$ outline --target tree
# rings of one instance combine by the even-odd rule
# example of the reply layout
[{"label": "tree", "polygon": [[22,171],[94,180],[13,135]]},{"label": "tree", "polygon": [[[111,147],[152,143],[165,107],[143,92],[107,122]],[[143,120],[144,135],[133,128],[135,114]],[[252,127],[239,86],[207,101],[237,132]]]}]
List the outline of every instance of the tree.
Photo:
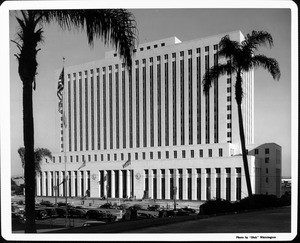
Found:
[{"label": "tree", "polygon": [[[40,164],[43,158],[47,157],[51,159],[52,159],[52,154],[50,150],[46,148],[36,148],[34,152],[34,158],[35,172],[41,172],[41,169]],[[25,165],[25,149],[24,147],[20,147],[18,150],[19,155],[21,159],[22,165],[23,169]]]},{"label": "tree", "polygon": [[132,63],[132,53],[135,45],[136,37],[136,23],[132,14],[126,10],[122,9],[113,9],[83,10],[23,10],[20,17],[16,16],[19,25],[18,36],[18,40],[13,41],[17,46],[20,52],[16,55],[19,63],[18,72],[23,85],[23,126],[25,153],[25,193],[26,191],[25,200],[26,205],[25,212],[26,216],[25,233],[36,233],[34,214],[35,198],[35,179],[33,171],[35,171],[34,156],[34,129],[32,95],[32,90],[35,89],[36,81],[35,77],[37,73],[37,54],[40,49],[38,46],[43,40],[43,25],[55,22],[64,30],[83,30],[86,32],[89,45],[93,46],[94,39],[100,38],[105,44],[109,43],[115,46],[120,56],[123,58],[127,68],[130,68]]},{"label": "tree", "polygon": [[248,194],[251,198],[252,194],[248,164],[243,123],[242,110],[241,106],[243,97],[243,89],[242,85],[243,81],[243,73],[254,69],[255,68],[261,67],[267,70],[272,75],[273,79],[279,80],[281,75],[278,63],[274,58],[269,58],[264,55],[256,54],[255,53],[258,49],[258,47],[264,45],[264,46],[269,45],[270,49],[273,45],[273,38],[267,31],[252,31],[252,33],[246,35],[245,39],[241,42],[230,40],[229,36],[227,35],[222,38],[219,44],[219,49],[217,53],[218,57],[224,57],[229,61],[223,65],[218,63],[206,71],[203,77],[203,89],[205,94],[208,94],[214,80],[215,80],[220,76],[226,74],[227,72],[236,74],[235,93],[235,98],[237,103],[239,128],[242,152],[243,164],[245,172]]}]

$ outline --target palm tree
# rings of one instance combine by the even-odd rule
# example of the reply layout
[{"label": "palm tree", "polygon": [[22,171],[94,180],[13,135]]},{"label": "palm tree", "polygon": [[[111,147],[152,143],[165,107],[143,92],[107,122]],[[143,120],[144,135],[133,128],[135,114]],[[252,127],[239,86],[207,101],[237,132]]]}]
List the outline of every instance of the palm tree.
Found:
[{"label": "palm tree", "polygon": [[[36,148],[34,152],[34,156],[35,172],[41,172],[41,169],[40,164],[43,158],[47,157],[51,159],[52,159],[52,154],[50,150],[46,148]],[[24,147],[20,147],[18,150],[19,155],[21,159],[22,165],[23,169],[25,165],[25,149]]]},{"label": "palm tree", "polygon": [[132,14],[126,10],[122,9],[101,9],[99,10],[23,10],[20,17],[16,16],[19,26],[17,41],[13,41],[17,46],[20,52],[16,56],[19,63],[18,72],[23,85],[23,126],[25,153],[25,189],[26,193],[25,197],[26,209],[25,207],[26,218],[25,233],[36,233],[34,214],[35,198],[35,179],[33,171],[35,171],[34,156],[34,134],[33,117],[32,90],[35,89],[35,77],[37,73],[37,54],[40,49],[38,46],[43,39],[43,25],[55,22],[64,30],[70,30],[74,29],[87,31],[86,32],[89,45],[93,46],[94,39],[99,38],[106,44],[109,43],[115,46],[119,54],[123,58],[128,70],[131,66],[132,60],[132,53],[135,45],[136,37],[136,23]]},{"label": "palm tree", "polygon": [[217,53],[218,57],[224,57],[229,61],[223,65],[218,63],[205,72],[203,79],[203,85],[204,93],[207,95],[212,84],[212,82],[220,76],[226,74],[227,72],[232,73],[236,73],[235,94],[235,98],[237,103],[239,128],[242,152],[243,164],[245,172],[248,193],[248,197],[252,197],[252,192],[247,157],[247,153],[245,143],[245,138],[243,124],[242,110],[241,106],[243,97],[242,81],[243,82],[242,74],[260,66],[265,69],[272,75],[273,79],[279,80],[281,74],[278,63],[274,58],[269,58],[264,55],[256,54],[255,53],[260,45],[269,45],[270,49],[273,45],[273,40],[271,35],[265,31],[252,31],[252,33],[246,35],[245,39],[241,42],[230,40],[228,35],[222,38],[219,44],[219,49]]}]

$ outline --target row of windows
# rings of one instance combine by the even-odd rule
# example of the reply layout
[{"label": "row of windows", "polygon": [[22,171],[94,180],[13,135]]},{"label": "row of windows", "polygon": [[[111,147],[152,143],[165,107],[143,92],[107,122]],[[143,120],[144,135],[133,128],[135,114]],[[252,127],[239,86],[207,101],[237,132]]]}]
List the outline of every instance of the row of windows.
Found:
[{"label": "row of windows", "polygon": [[[101,154],[100,154],[99,158],[97,154],[94,155],[93,160],[97,162],[100,157],[100,161],[116,161],[120,159],[122,161],[126,159],[131,161],[131,153],[127,153],[127,158],[124,158],[126,154],[122,153],[119,154],[116,153],[112,154],[105,154],[107,155]],[[154,152],[144,152],[140,153],[136,152],[134,154],[134,159],[138,161],[141,157],[144,161],[145,160],[147,156],[147,159],[154,159]],[[196,158],[194,157],[200,158],[204,157],[204,151],[205,150],[201,149],[197,151],[193,150],[189,150],[190,158]],[[176,151],[177,150],[173,151],[173,157],[171,158],[187,158],[188,151],[186,150]],[[79,155],[74,155],[76,156],[70,156],[70,162],[79,162]],[[169,151],[164,151],[165,159],[170,159],[171,157],[171,152]],[[155,154],[157,154],[157,159],[162,159],[163,153],[164,152],[159,151]],[[221,148],[219,149],[218,150],[218,155],[219,157],[223,157],[223,149]],[[213,157],[213,151],[212,149],[208,149],[208,157]],[[87,160],[88,162],[92,161],[92,155],[87,155]],[[63,156],[58,156],[58,162],[61,163],[62,161]],[[81,161],[85,161],[85,155],[81,155]],[[55,164],[55,158],[57,157],[53,157],[53,161]]]},{"label": "row of windows", "polygon": [[[132,83],[132,74],[130,70],[129,75],[129,146],[126,143],[126,111],[125,70],[123,69],[119,86],[119,75],[118,71],[115,74],[114,80],[111,72],[105,73],[106,67],[102,67],[103,71],[103,85],[100,86],[99,68],[97,68],[96,85],[92,75],[94,71],[90,69],[91,79],[91,89],[88,91],[87,71],[84,71],[85,76],[82,81],[82,72],[79,72],[79,88],[78,92],[76,82],[74,82],[73,106],[71,108],[71,75],[68,73],[68,134],[74,134],[73,141],[70,135],[68,139],[69,151],[95,150],[95,147],[99,150],[103,148],[106,149],[120,148],[120,131],[123,131],[123,148],[128,147],[133,148],[132,99],[133,94]],[[135,147],[145,146],[154,146],[154,110],[157,108],[158,112],[158,118],[157,122],[158,132],[158,146],[162,145],[161,123],[164,116],[169,120],[169,107],[168,92],[165,99],[165,114],[161,114],[161,74],[161,64],[157,63],[157,107],[154,106],[154,79],[153,66],[150,66],[150,97],[147,98],[146,71],[146,67],[142,66],[142,103],[140,104],[140,92],[136,92],[136,142]],[[192,90],[192,58],[188,59],[188,87],[189,117],[188,121],[189,125],[188,143],[193,145],[193,117],[192,113],[193,109]],[[173,97],[173,145],[177,145],[177,106],[176,102],[178,98],[176,92],[177,87],[176,72],[176,62],[172,61]],[[181,101],[180,124],[181,145],[185,144],[185,126],[184,107],[183,103],[186,98],[183,90],[180,95]],[[197,143],[201,145],[201,101],[197,98]],[[215,143],[218,142],[218,105],[218,98],[216,96],[214,102],[215,106],[214,125]],[[200,58],[197,56],[197,94],[201,96],[201,88],[200,84],[201,74]],[[147,121],[147,101],[150,98],[150,144],[147,144],[147,134],[149,121]],[[180,62],[180,78],[182,91],[184,88],[184,63],[182,59]],[[210,118],[206,118],[206,143],[210,143]],[[123,112],[122,127],[120,127],[119,96],[122,93],[122,106]],[[165,132],[165,145],[169,146],[169,122],[166,121]],[[168,91],[168,67],[167,62],[165,65],[165,91]],[[138,66],[135,71],[136,73],[136,90],[140,90],[139,77],[139,70]],[[103,145],[100,146],[100,121],[103,128]],[[115,91],[116,110],[113,114],[113,95]],[[140,131],[140,114],[143,116],[143,131]],[[209,96],[206,103],[206,113],[209,114]],[[209,68],[209,62],[208,55],[206,55],[206,68]],[[97,105],[92,102],[89,105],[89,100],[93,100],[96,95]],[[83,129],[85,132],[85,148],[83,148]],[[218,97],[218,88],[216,83],[214,94]],[[79,134],[77,130],[77,116],[79,116]],[[114,132],[112,124],[116,122],[116,131]],[[103,116],[100,118],[100,106],[103,111]],[[142,114],[140,113],[140,105],[144,108]],[[61,148],[63,148],[63,138],[61,135]],[[101,88],[103,88],[102,100],[100,97]],[[95,129],[97,133],[97,141],[95,141]],[[83,101],[84,103],[85,113],[83,115]],[[112,65],[107,68],[112,72]],[[73,78],[76,79],[76,73],[73,73]],[[139,139],[142,132],[142,143]],[[119,87],[123,89],[119,95]],[[77,104],[77,96],[79,96],[79,104]],[[176,58],[176,52],[171,55]],[[90,115],[91,124],[88,127]],[[97,89],[96,94],[93,93],[95,88]],[[109,135],[109,144],[106,143]],[[107,124],[107,115],[109,120],[109,124]],[[187,50],[190,55],[192,50]],[[161,60],[159,55],[156,60]],[[152,63],[154,58],[149,58]],[[70,117],[73,112],[75,117]],[[115,80],[115,88],[112,87]],[[93,119],[96,114],[97,120]],[[79,138],[79,149],[77,142]],[[197,53],[201,51],[197,48]],[[180,52],[181,57],[184,52]],[[166,53],[165,58],[169,58]],[[119,65],[114,65],[118,69]],[[141,61],[145,63],[146,59]],[[86,124],[84,129],[83,123]],[[85,92],[82,93],[84,87]],[[105,89],[108,85],[108,90]]]},{"label": "row of windows", "polygon": [[[265,148],[265,154],[269,154],[269,148]],[[254,150],[255,154],[259,154],[259,149],[256,149]]]}]

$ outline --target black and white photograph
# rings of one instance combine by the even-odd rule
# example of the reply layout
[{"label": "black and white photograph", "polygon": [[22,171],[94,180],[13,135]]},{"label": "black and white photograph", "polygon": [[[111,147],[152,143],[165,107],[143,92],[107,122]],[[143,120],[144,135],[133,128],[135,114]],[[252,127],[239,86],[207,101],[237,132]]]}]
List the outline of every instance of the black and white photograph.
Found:
[{"label": "black and white photograph", "polygon": [[266,241],[293,240],[297,236],[298,158],[298,8],[294,1],[191,1],[153,2],[115,1],[5,1],[0,5],[1,67],[1,237],[7,241],[70,241]]}]

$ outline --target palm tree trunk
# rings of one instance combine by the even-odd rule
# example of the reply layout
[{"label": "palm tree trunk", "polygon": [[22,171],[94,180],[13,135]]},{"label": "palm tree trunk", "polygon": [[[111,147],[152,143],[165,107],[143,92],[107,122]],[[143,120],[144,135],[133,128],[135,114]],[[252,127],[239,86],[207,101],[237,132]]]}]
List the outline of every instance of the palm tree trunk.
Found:
[{"label": "palm tree trunk", "polygon": [[243,164],[245,172],[246,181],[248,193],[248,196],[251,197],[252,195],[252,190],[251,186],[249,170],[247,157],[247,153],[245,143],[245,139],[243,123],[242,111],[241,106],[243,94],[242,85],[242,80],[241,75],[239,72],[237,75],[235,88],[236,90],[236,97],[238,112],[239,129],[240,135],[241,144],[242,152]]},{"label": "palm tree trunk", "polygon": [[25,180],[25,214],[26,218],[25,229],[25,233],[36,233],[35,216],[35,174],[34,151],[34,136],[33,113],[32,90],[32,80],[23,80],[23,129],[24,135],[25,157],[25,168],[24,172]]}]

